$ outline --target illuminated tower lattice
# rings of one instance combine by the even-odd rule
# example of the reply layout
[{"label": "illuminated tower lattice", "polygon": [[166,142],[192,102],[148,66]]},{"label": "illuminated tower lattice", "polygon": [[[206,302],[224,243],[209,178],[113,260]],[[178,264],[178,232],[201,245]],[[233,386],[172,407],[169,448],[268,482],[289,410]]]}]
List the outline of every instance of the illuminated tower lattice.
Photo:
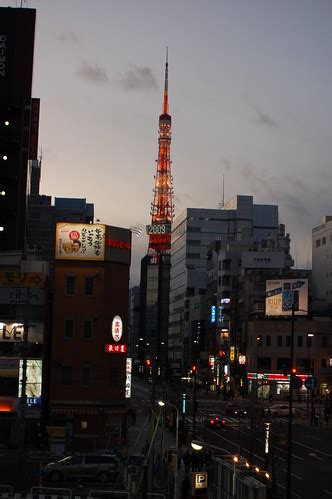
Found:
[{"label": "illuminated tower lattice", "polygon": [[169,251],[171,246],[171,226],[174,216],[174,207],[170,156],[171,134],[171,117],[168,113],[168,53],[166,59],[165,73],[164,96],[162,113],[159,118],[159,149],[157,162],[157,170],[155,178],[155,183],[153,201],[151,205],[151,224],[147,226],[147,233],[149,237],[148,253],[153,256],[157,262],[160,253]]}]

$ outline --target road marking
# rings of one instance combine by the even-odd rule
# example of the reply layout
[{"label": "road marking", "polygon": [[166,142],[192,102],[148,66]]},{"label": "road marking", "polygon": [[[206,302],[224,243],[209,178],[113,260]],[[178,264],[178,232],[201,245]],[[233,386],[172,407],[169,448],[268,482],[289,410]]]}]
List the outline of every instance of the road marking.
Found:
[{"label": "road marking", "polygon": [[310,456],[322,461],[323,461],[325,460],[319,457],[314,453],[309,453]]},{"label": "road marking", "polygon": [[311,447],[305,445],[301,443],[294,440],[293,439],[293,443],[294,443],[301,446],[306,448],[310,450],[326,456],[330,458],[332,458],[332,455]]},{"label": "road marking", "polygon": [[[292,476],[293,476],[299,480],[303,480],[303,478],[293,473],[292,472]],[[281,470],[286,473],[287,473],[287,470],[285,469]]]},{"label": "road marking", "polygon": [[311,435],[307,435],[308,438],[311,438],[317,440],[317,441],[321,441],[321,439],[313,436]]},{"label": "road marking", "polygon": [[[291,492],[292,495],[296,497],[299,497],[301,499],[302,496],[299,495],[294,492]],[[286,487],[282,486],[281,484],[277,483],[277,486],[285,490],[286,490]]]}]

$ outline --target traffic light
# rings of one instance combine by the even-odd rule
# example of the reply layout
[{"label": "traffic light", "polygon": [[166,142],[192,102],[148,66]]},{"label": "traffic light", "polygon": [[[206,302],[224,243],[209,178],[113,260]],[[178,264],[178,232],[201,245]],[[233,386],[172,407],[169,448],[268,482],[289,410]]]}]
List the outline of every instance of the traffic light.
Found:
[{"label": "traffic light", "polygon": [[193,373],[197,372],[197,367],[194,363],[194,365],[192,365],[192,372],[195,372]]},{"label": "traffic light", "polygon": [[151,360],[150,359],[146,359],[145,362],[147,367],[151,367]]},{"label": "traffic light", "polygon": [[292,375],[296,375],[297,373],[297,369],[293,367],[292,369],[291,367],[291,373]]}]

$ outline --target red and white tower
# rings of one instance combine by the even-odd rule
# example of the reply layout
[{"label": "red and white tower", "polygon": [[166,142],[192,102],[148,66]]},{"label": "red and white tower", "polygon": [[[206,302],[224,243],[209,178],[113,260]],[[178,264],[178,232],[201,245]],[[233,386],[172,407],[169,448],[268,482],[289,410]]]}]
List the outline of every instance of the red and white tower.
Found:
[{"label": "red and white tower", "polygon": [[174,206],[172,182],[170,153],[171,137],[171,117],[168,113],[168,50],[166,57],[164,93],[163,106],[162,113],[159,118],[159,147],[157,163],[157,171],[155,177],[155,183],[153,201],[151,205],[151,224],[146,227],[149,237],[148,254],[152,255],[154,261],[158,262],[160,253],[169,251],[171,246],[171,226],[174,216]]}]

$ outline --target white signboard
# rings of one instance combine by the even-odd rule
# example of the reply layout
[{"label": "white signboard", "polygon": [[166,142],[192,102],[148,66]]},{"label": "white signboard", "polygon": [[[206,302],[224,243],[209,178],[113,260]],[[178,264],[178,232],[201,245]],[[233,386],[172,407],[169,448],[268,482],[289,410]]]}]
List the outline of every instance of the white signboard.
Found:
[{"label": "white signboard", "polygon": [[294,303],[294,315],[307,315],[308,311],[308,280],[299,278],[300,279],[294,279],[272,280],[266,281],[266,298],[265,302],[266,308],[265,312],[267,316],[292,316],[292,306]]},{"label": "white signboard", "polygon": [[56,239],[55,258],[58,259],[81,260],[104,260],[105,254],[105,225],[101,224],[88,224],[66,223],[57,223],[56,230]]},{"label": "white signboard", "polygon": [[[24,328],[23,323],[19,322],[15,322],[7,320],[0,323],[0,342],[22,342],[24,339]],[[34,324],[29,324],[28,331],[28,336],[27,338],[29,343],[43,343],[43,330],[44,332],[43,324],[34,322]]]},{"label": "white signboard", "polygon": [[19,287],[21,288],[9,287],[0,287],[0,304],[19,304],[26,305],[24,304],[35,305],[44,305],[45,299],[45,290],[36,288],[27,288]]},{"label": "white signboard", "polygon": [[112,330],[112,336],[114,341],[119,342],[121,339],[123,332],[123,323],[121,317],[117,315],[113,318],[111,330]]},{"label": "white signboard", "polygon": [[127,358],[126,361],[126,375],[125,394],[125,398],[131,398],[131,383],[132,363],[132,358]]},{"label": "white signboard", "polygon": [[280,251],[278,252],[274,251],[254,251],[252,252],[243,252],[241,256],[241,266],[244,268],[284,268],[285,264],[285,254]]},{"label": "white signboard", "polygon": [[[26,385],[26,398],[41,398],[42,376],[42,360],[38,359],[27,359],[27,367],[26,374],[27,378]],[[23,364],[23,361],[21,358],[19,368],[19,381],[20,379],[19,387],[19,391],[18,396],[21,397],[22,391]]]}]

